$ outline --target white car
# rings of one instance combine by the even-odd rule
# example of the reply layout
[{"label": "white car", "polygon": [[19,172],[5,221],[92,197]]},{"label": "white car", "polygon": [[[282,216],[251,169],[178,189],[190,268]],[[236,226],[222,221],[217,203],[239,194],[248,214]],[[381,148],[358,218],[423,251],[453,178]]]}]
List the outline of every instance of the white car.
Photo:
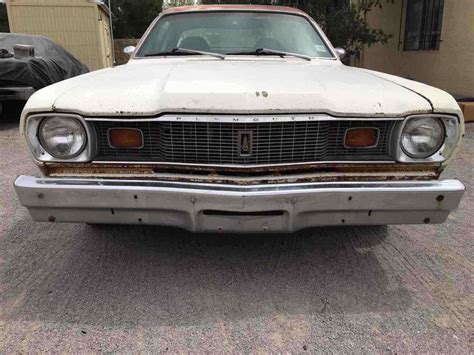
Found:
[{"label": "white car", "polygon": [[297,9],[271,6],[193,6],[168,9],[155,20],[135,49],[127,65],[94,72],[53,85],[37,92],[29,100],[22,114],[21,126],[35,162],[43,173],[41,177],[21,176],[14,182],[18,196],[36,221],[79,222],[94,224],[152,224],[174,226],[197,232],[291,232],[313,226],[442,223],[460,203],[465,187],[458,180],[438,180],[459,145],[464,131],[462,112],[450,94],[424,84],[385,74],[342,65],[339,57],[343,51],[334,48],[313,19]]}]

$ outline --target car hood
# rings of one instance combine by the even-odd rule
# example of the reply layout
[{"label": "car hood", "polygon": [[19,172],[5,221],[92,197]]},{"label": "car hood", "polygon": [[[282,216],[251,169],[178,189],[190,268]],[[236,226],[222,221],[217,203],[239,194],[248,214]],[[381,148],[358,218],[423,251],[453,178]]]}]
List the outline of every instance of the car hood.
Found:
[{"label": "car hood", "polygon": [[335,116],[364,117],[398,117],[416,113],[453,110],[451,97],[439,90],[415,82],[342,65],[338,60],[314,60],[310,62],[295,58],[281,59],[215,59],[190,57],[185,58],[151,59],[137,59],[124,66],[94,72],[53,85],[36,93],[27,104],[26,111],[55,111],[73,112],[89,116],[154,116],[164,113],[227,113],[240,114],[325,113]]}]

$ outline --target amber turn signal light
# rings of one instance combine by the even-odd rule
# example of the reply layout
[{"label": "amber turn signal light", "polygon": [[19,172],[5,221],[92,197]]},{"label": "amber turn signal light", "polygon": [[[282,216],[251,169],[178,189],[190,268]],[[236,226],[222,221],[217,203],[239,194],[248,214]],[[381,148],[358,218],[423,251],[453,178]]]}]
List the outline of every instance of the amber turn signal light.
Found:
[{"label": "amber turn signal light", "polygon": [[143,135],[142,131],[138,129],[124,128],[113,128],[108,131],[109,142],[110,146],[114,148],[125,149],[139,149],[143,147]]},{"label": "amber turn signal light", "polygon": [[372,148],[377,146],[379,137],[379,130],[376,128],[351,128],[346,131],[344,145],[347,148]]}]

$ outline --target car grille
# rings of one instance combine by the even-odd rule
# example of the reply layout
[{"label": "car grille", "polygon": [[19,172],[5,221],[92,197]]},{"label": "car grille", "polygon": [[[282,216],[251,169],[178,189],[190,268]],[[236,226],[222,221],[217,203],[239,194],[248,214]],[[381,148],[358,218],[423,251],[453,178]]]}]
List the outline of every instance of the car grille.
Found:
[{"label": "car grille", "polygon": [[[152,121],[142,122],[94,121],[99,143],[98,161],[138,161],[193,164],[232,165],[264,165],[328,161],[375,160],[391,160],[389,153],[389,144],[394,121],[351,121],[336,120],[332,121],[313,121],[246,123],[208,122]],[[145,144],[142,149],[119,149],[110,147],[108,141],[108,129],[121,127],[142,129]],[[375,148],[349,149],[344,147],[345,130],[355,127],[371,127],[378,128],[380,132],[378,144]],[[251,152],[244,157],[242,154],[241,134],[250,137]]]}]

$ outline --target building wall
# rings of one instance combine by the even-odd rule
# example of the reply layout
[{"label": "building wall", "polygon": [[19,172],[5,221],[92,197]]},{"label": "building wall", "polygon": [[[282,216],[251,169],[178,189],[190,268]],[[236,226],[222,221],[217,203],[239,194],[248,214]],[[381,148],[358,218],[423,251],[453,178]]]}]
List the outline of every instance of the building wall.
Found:
[{"label": "building wall", "polygon": [[108,15],[94,3],[87,0],[8,0],[7,5],[11,32],[31,34],[47,36],[62,46],[92,70],[112,66],[112,55],[110,37],[110,27]]},{"label": "building wall", "polygon": [[393,34],[393,38],[385,45],[376,45],[365,50],[362,54],[360,63],[362,67],[410,78],[441,88],[455,95],[474,97],[474,0],[445,0],[442,29],[441,45],[439,50],[403,52],[404,28],[405,17],[402,10],[402,0],[395,0],[393,4],[384,2],[383,9],[373,9],[367,16],[368,23],[375,28],[381,28],[387,33]]}]

